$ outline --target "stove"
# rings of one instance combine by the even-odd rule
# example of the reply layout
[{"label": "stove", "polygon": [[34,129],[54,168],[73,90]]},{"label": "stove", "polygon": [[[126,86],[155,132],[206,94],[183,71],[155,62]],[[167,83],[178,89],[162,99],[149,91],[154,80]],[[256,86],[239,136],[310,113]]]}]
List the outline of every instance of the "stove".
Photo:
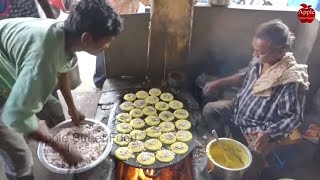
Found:
[{"label": "stove", "polygon": [[[171,88],[170,91],[174,94],[179,94],[179,97],[184,98],[180,100],[187,106],[191,116],[192,129],[191,130],[195,140],[195,147],[191,153],[175,164],[166,167],[150,169],[143,169],[118,160],[110,156],[112,170],[112,175],[110,179],[123,180],[163,180],[161,179],[170,180],[195,180],[210,179],[210,175],[206,171],[207,163],[207,159],[205,151],[205,147],[200,145],[202,144],[197,141],[197,134],[200,132],[197,128],[198,121],[201,121],[201,112],[198,103],[188,90],[176,89]],[[139,90],[149,88],[151,86],[146,86],[145,82],[141,82],[132,80],[120,80],[110,79],[104,84],[108,86],[103,88],[103,92],[99,101],[97,112],[95,118],[100,120],[112,129],[114,128],[113,120],[115,108],[119,105],[119,99],[121,99],[123,94],[134,89]]]}]

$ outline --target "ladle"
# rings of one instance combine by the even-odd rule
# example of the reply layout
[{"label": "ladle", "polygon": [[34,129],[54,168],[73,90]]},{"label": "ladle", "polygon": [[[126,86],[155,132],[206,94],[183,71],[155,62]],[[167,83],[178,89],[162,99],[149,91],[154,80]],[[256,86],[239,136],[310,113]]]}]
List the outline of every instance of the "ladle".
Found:
[{"label": "ladle", "polygon": [[228,165],[230,161],[225,152],[225,149],[224,149],[222,144],[219,139],[219,138],[215,130],[212,130],[212,135],[213,133],[214,138],[216,141],[218,146],[222,151],[224,157],[226,161],[226,165]]}]

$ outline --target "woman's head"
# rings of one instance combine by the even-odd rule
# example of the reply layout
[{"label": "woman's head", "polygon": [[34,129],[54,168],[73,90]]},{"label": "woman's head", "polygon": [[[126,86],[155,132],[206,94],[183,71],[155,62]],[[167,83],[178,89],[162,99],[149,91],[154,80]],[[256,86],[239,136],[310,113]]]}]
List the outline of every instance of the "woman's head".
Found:
[{"label": "woman's head", "polygon": [[294,36],[289,29],[287,25],[284,24],[281,20],[275,19],[276,20],[269,21],[262,24],[258,27],[255,33],[252,43],[254,50],[253,56],[257,57],[258,58],[264,63],[274,63],[280,60],[291,47],[295,38]]},{"label": "woman's head", "polygon": [[122,21],[119,14],[112,9],[104,0],[81,0],[72,8],[68,17],[65,23],[65,30],[68,36],[72,39],[78,39],[81,44],[82,49],[92,54],[96,54],[100,52],[109,46],[114,37],[120,33],[122,29]]}]

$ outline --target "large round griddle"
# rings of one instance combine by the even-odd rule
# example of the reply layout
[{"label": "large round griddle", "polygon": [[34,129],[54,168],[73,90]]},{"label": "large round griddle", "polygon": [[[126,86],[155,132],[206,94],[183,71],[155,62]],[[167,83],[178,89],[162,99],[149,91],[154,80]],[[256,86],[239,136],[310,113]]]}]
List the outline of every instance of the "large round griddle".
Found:
[{"label": "large round griddle", "polygon": [[[148,166],[144,166],[137,162],[136,159],[137,155],[140,153],[133,153],[135,154],[135,158],[132,158],[128,160],[123,161],[124,163],[134,167],[145,169],[160,169],[171,166],[181,161],[187,157],[192,151],[195,148],[196,144],[194,138],[195,138],[193,135],[193,139],[187,143],[186,143],[188,146],[188,150],[185,154],[181,155],[177,155],[176,153],[174,160],[169,163],[163,163],[157,160],[156,161],[153,165]],[[110,112],[109,118],[108,125],[112,132],[114,138],[118,133],[116,130],[116,125],[120,122],[117,122],[116,117],[116,115],[122,112],[124,112],[120,109],[119,105],[125,101],[122,99],[125,94],[130,92],[134,93],[138,90],[131,90],[133,91],[128,91],[120,96],[120,98],[122,98],[115,102]],[[178,95],[171,92],[174,96],[174,99],[179,100],[184,103],[184,109],[188,110],[188,105],[187,103],[180,100],[179,95]],[[115,157],[115,153],[116,149],[121,147],[114,143],[111,151],[110,154],[111,155]],[[189,113],[189,120],[190,122],[192,117],[193,119],[192,112],[188,111]],[[163,144],[164,149],[169,149],[170,145],[167,145]],[[147,136],[144,140],[145,141],[152,138]],[[144,89],[142,90],[144,90],[148,92],[148,90]],[[141,118],[143,119],[146,117],[144,116]],[[161,91],[164,92],[168,92],[170,91]],[[150,152],[152,151],[147,151]]]}]

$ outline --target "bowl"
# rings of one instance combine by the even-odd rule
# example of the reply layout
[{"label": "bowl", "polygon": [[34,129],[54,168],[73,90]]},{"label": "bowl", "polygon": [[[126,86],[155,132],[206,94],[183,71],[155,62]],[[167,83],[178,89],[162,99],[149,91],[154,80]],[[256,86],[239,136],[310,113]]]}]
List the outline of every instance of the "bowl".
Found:
[{"label": "bowl", "polygon": [[[235,140],[228,138],[219,138],[219,142],[221,146],[218,146],[216,139],[213,140],[209,142],[206,148],[206,153],[208,157],[209,161],[209,163],[213,164],[213,168],[211,170],[214,175],[224,180],[238,180],[242,179],[244,173],[250,166],[252,162],[252,155],[250,151],[246,146],[239,142]],[[228,151],[232,153],[236,158],[240,158],[242,163],[245,165],[236,168],[232,168],[226,167],[220,163],[218,163],[218,156],[214,157],[211,152],[213,149],[213,147],[217,147],[223,149],[223,150],[228,149]]]},{"label": "bowl", "polygon": [[[66,169],[60,168],[49,164],[46,158],[44,153],[45,143],[39,143],[37,150],[37,154],[40,161],[46,168],[52,172],[60,174],[74,174],[84,172],[89,170],[93,168],[99,164],[104,160],[106,159],[110,152],[112,148],[113,140],[112,142],[111,132],[109,128],[106,125],[99,121],[87,118],[84,119],[86,120],[81,121],[81,124],[99,124],[107,133],[107,138],[108,143],[103,152],[96,160],[85,166],[80,168],[74,169],[75,168]],[[52,133],[54,134],[58,132],[60,130],[64,128],[71,127],[73,126],[72,120],[70,119],[60,123],[51,129]]]}]

